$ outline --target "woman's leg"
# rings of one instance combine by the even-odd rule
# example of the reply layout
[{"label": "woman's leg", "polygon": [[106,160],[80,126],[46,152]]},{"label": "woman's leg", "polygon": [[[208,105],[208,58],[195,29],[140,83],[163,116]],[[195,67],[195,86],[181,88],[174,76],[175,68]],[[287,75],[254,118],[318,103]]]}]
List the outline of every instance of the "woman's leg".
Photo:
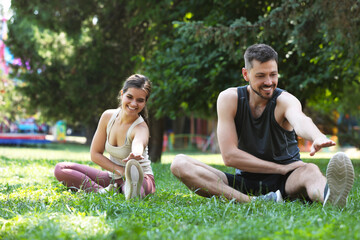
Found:
[{"label": "woman's leg", "polygon": [[[61,182],[68,187],[72,189],[82,189],[87,192],[97,192],[101,189],[107,186],[111,183],[112,179],[109,177],[108,172],[99,170],[85,165],[75,163],[67,162],[58,163],[55,168],[54,173],[55,177]],[[116,181],[118,184],[122,184],[122,179]]]},{"label": "woman's leg", "polygon": [[144,197],[147,195],[154,193],[156,189],[155,184],[154,177],[153,175],[149,175],[145,174],[141,189],[141,196]]}]

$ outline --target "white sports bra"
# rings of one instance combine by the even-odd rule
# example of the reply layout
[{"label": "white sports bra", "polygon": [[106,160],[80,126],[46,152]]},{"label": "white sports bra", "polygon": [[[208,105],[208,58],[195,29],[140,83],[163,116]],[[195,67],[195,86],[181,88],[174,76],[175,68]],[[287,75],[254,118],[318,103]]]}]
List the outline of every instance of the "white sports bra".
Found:
[{"label": "white sports bra", "polygon": [[[144,121],[141,115],[135,120],[129,128],[126,134],[125,144],[121,146],[113,146],[108,142],[110,132],[116,118],[121,111],[121,108],[118,108],[116,112],[112,116],[107,125],[107,130],[106,128],[107,136],[105,147],[105,149],[110,155],[110,160],[117,165],[125,167],[125,163],[121,160],[125,158],[131,153],[131,146],[132,142],[131,135],[133,128]],[[147,145],[143,153],[144,159],[138,161],[142,167],[145,174],[154,175],[151,166],[151,162],[148,155],[148,148]],[[122,177],[109,171],[109,176],[114,179],[118,179]]]}]

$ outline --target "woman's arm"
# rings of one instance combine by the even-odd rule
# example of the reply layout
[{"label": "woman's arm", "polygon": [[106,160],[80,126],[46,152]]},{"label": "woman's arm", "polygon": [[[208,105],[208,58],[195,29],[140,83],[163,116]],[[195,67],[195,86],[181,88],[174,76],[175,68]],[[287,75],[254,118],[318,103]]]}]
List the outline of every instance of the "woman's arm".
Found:
[{"label": "woman's arm", "polygon": [[144,159],[143,154],[144,150],[148,143],[149,139],[149,130],[147,124],[144,122],[135,127],[133,130],[132,135],[132,151],[127,158],[123,159],[124,163],[125,162],[131,159],[140,160]]}]

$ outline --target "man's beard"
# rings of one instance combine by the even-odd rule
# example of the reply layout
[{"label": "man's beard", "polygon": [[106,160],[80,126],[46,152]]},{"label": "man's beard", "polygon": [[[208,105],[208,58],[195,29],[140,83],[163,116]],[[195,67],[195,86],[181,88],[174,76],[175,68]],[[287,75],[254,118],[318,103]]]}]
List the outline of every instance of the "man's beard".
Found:
[{"label": "man's beard", "polygon": [[[270,96],[266,96],[262,95],[259,91],[257,91],[253,88],[251,84],[249,84],[252,91],[254,92],[260,97],[264,99],[268,100],[272,98],[273,92]],[[272,84],[271,86],[274,90],[275,88],[275,84]]]}]

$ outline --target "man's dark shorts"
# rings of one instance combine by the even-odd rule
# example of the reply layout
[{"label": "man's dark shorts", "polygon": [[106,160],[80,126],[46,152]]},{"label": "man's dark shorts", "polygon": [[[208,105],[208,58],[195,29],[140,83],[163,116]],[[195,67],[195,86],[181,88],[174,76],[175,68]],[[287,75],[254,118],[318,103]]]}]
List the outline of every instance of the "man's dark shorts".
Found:
[{"label": "man's dark shorts", "polygon": [[283,197],[286,198],[287,194],[285,192],[285,185],[288,178],[292,171],[285,175],[275,174],[260,174],[248,173],[244,172],[240,175],[241,174],[231,174],[224,172],[226,174],[229,184],[229,186],[245,194],[254,195],[263,195],[269,192],[274,192],[280,190]]}]

